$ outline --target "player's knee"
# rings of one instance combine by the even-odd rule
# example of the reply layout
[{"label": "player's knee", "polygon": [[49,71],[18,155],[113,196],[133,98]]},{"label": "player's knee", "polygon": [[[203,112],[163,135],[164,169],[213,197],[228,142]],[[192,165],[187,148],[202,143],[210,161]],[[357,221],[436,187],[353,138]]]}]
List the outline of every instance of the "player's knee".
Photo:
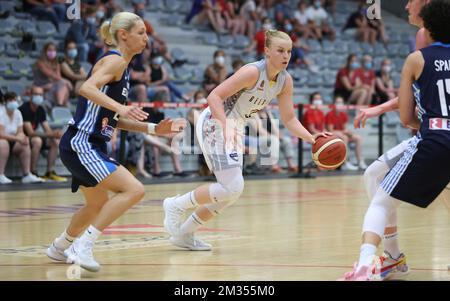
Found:
[{"label": "player's knee", "polygon": [[385,167],[385,164],[379,161],[374,161],[373,163],[368,166],[364,173],[364,179],[366,182],[369,181],[376,179],[385,174],[387,170],[387,167]]},{"label": "player's knee", "polygon": [[145,194],[145,190],[143,184],[139,182],[137,183],[135,183],[131,189],[129,191],[131,198],[130,198],[133,203],[137,203],[141,201],[143,198]]},{"label": "player's knee", "polygon": [[244,189],[244,180],[242,175],[239,175],[234,178],[225,188],[227,190],[228,194],[228,199],[233,202],[237,200],[241,195]]}]

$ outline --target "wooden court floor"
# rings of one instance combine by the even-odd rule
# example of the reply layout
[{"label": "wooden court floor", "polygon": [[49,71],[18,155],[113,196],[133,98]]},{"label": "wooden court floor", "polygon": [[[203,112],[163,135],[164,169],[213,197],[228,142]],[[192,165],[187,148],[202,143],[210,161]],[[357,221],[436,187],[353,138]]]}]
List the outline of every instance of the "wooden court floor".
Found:
[{"label": "wooden court floor", "polygon": [[[52,240],[64,230],[71,216],[83,203],[81,194],[73,194],[67,189],[5,192],[0,192],[0,280],[66,280],[80,277],[87,280],[334,280],[350,269],[353,263],[358,258],[361,226],[368,202],[363,186],[363,176],[337,176],[312,179],[259,180],[247,181],[244,194],[236,204],[224,212],[199,232],[199,236],[213,244],[213,251],[207,252],[185,251],[172,246],[162,228],[163,221],[162,198],[194,189],[199,183],[147,185],[145,199],[104,231],[93,252],[102,266],[101,272],[96,273],[75,270],[71,265],[53,263],[44,254],[45,249]],[[426,211],[403,203],[399,210],[400,244],[407,256],[411,272],[407,280],[450,280],[450,273],[447,269],[450,259],[450,215],[441,197]]]}]

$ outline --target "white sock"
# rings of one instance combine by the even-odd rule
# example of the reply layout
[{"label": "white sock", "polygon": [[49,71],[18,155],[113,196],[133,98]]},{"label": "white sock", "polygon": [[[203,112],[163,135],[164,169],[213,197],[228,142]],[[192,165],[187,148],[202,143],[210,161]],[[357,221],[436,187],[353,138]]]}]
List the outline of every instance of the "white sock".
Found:
[{"label": "white sock", "polygon": [[196,232],[205,222],[197,216],[197,215],[194,211],[182,225],[180,228],[180,233],[181,235],[189,233]]},{"label": "white sock", "polygon": [[54,243],[57,248],[65,250],[66,249],[71,245],[76,237],[73,237],[67,234],[66,230],[57,238],[56,239]]},{"label": "white sock", "polygon": [[375,245],[365,243],[361,245],[360,251],[360,255],[358,263],[358,268],[362,266],[369,266],[371,263],[372,258],[373,260],[373,255],[375,255],[377,248]]},{"label": "white sock", "polygon": [[392,257],[393,259],[397,259],[400,255],[401,252],[400,251],[398,241],[398,236],[396,231],[395,233],[384,235],[384,241],[383,239],[384,248]]},{"label": "white sock", "polygon": [[176,206],[177,206],[180,208],[185,210],[188,209],[199,206],[198,205],[196,198],[195,200],[195,195],[194,191],[192,191],[180,196],[173,200]]},{"label": "white sock", "polygon": [[80,240],[91,241],[89,242],[95,243],[95,242],[98,238],[98,236],[102,233],[92,225],[90,225],[86,230],[82,236],[81,235]]}]

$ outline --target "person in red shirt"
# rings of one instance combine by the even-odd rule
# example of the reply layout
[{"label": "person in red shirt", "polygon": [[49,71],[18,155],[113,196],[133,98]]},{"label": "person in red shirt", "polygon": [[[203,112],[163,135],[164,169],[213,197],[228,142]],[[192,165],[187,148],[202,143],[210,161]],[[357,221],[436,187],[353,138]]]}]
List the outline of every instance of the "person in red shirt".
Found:
[{"label": "person in red shirt", "polygon": [[264,51],[265,43],[265,31],[272,29],[273,27],[272,23],[270,18],[265,18],[263,21],[262,28],[255,35],[251,44],[242,51],[245,53],[249,53],[254,50],[256,49],[256,59],[259,60],[263,59],[265,55]]},{"label": "person in red shirt", "polygon": [[344,164],[343,168],[349,170],[355,170],[359,168],[363,170],[367,168],[365,161],[362,156],[362,137],[346,129],[346,125],[349,119],[345,109],[344,101],[342,97],[339,96],[335,98],[333,109],[328,112],[325,117],[325,122],[327,131],[331,132],[340,138],[348,145],[349,142],[355,142],[355,153],[358,163],[358,167],[355,166],[348,161]]},{"label": "person in red shirt", "polygon": [[360,70],[361,74],[360,74],[363,87],[365,88],[367,92],[367,96],[365,104],[368,105],[372,102],[375,92],[376,75],[374,70],[373,69],[373,60],[371,56],[369,55],[365,55],[362,59],[362,67]]},{"label": "person in red shirt", "polygon": [[323,112],[322,112],[320,108],[323,104],[322,96],[319,92],[315,92],[310,95],[310,100],[311,108],[307,110],[304,114],[302,123],[307,130],[313,135],[317,133],[323,132],[325,128],[325,116]]},{"label": "person in red shirt", "polygon": [[336,78],[334,93],[335,97],[339,95],[343,98],[346,103],[355,103],[358,105],[364,105],[367,101],[367,89],[365,89],[361,81],[362,74],[361,76],[360,64],[358,61],[358,57],[354,54],[350,54],[347,59],[346,66],[338,71]]}]

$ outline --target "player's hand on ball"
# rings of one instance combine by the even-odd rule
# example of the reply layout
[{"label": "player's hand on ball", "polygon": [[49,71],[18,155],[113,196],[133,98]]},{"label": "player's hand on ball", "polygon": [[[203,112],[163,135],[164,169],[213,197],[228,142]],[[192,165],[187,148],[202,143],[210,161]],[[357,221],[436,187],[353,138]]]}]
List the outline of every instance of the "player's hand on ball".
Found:
[{"label": "player's hand on ball", "polygon": [[317,138],[320,137],[325,137],[325,138],[332,135],[332,133],[328,132],[323,132],[315,134],[313,136],[313,141],[310,142],[313,144],[314,144]]},{"label": "player's hand on ball", "polygon": [[161,122],[157,124],[155,130],[156,134],[160,135],[175,134],[180,132],[184,130],[184,129],[187,125],[187,121],[185,119],[181,118],[178,118],[174,119],[165,119],[161,121]]}]

